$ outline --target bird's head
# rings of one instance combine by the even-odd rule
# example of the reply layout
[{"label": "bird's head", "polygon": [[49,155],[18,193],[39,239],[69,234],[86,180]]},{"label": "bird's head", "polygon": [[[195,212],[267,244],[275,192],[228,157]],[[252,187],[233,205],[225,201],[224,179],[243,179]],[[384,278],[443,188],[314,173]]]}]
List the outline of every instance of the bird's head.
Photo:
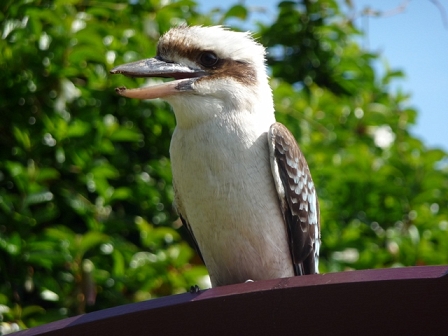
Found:
[{"label": "bird's head", "polygon": [[160,77],[173,78],[174,80],[158,85],[135,89],[118,88],[117,92],[121,95],[130,98],[147,99],[161,98],[172,104],[178,124],[183,124],[199,123],[224,113],[254,113],[261,110],[273,114],[272,94],[268,82],[265,66],[265,50],[263,46],[255,41],[249,33],[231,31],[219,26],[206,27],[200,26],[179,26],[170,30],[159,39],[156,57],[118,66],[111,70],[111,74],[121,74],[132,77]]}]

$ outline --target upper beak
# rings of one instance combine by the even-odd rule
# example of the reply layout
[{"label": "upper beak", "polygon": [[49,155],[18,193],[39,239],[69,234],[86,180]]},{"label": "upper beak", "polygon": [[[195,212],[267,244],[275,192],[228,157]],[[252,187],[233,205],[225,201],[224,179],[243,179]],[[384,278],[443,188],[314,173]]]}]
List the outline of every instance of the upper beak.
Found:
[{"label": "upper beak", "polygon": [[201,69],[195,69],[175,63],[169,63],[157,58],[151,58],[121,65],[114,68],[109,72],[112,74],[122,74],[131,77],[157,77],[174,78],[174,81],[169,82],[158,85],[135,89],[127,89],[124,87],[117,88],[116,90],[120,95],[131,98],[146,99],[162,98],[183,91],[192,90],[191,86],[193,79],[206,75],[207,73]]}]

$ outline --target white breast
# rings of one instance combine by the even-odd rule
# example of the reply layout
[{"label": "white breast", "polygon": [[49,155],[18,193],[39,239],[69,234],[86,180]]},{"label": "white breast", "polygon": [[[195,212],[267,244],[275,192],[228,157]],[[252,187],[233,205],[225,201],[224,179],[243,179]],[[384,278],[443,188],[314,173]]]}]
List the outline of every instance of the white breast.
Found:
[{"label": "white breast", "polygon": [[273,116],[267,120],[252,114],[238,115],[238,122],[231,119],[211,119],[190,129],[184,129],[177,127],[173,135],[170,149],[173,175],[180,211],[191,226],[210,274],[213,286],[242,282],[248,279],[257,280],[293,276],[294,273],[288,245],[286,227],[283,220],[271,172],[266,132],[275,120]]}]

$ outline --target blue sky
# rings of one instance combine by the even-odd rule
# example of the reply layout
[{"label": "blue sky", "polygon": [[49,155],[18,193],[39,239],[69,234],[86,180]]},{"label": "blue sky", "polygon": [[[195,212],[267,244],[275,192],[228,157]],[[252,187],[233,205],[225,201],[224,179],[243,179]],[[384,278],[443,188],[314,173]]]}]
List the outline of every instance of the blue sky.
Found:
[{"label": "blue sky", "polygon": [[[402,70],[405,74],[406,78],[395,82],[394,87],[412,95],[408,104],[418,111],[417,125],[411,129],[413,134],[421,139],[428,147],[439,147],[448,152],[448,22],[444,22],[443,13],[429,0],[410,1],[398,0],[352,0],[358,13],[366,7],[381,11],[386,14],[379,17],[360,18],[356,20],[358,27],[366,32],[366,36],[362,40],[362,44],[369,50],[380,53],[382,62],[386,62],[390,68]],[[259,7],[266,9],[264,13],[251,14],[250,21],[256,20],[268,23],[274,20],[276,12],[276,6],[279,0],[268,0],[262,1],[248,0],[242,2],[249,7]],[[229,1],[225,3],[218,0],[198,0],[202,11],[207,11],[215,7],[228,8],[239,1]],[[448,3],[442,0],[438,1],[443,5],[448,21]],[[402,12],[395,10],[404,4],[407,4]],[[383,66],[380,62],[377,66],[377,71],[381,71]]]}]

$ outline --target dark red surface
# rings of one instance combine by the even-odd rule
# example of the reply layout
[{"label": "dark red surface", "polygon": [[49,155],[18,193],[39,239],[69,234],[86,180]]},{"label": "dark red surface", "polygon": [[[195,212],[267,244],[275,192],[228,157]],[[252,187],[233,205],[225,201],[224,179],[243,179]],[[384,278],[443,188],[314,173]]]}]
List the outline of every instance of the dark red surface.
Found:
[{"label": "dark red surface", "polygon": [[66,319],[16,333],[15,336],[48,335],[92,335],[96,336],[111,335],[325,335],[448,335],[448,266],[428,266],[388,269],[355,271],[279,279],[227,286],[206,290],[196,294],[186,293],[112,308]]}]

